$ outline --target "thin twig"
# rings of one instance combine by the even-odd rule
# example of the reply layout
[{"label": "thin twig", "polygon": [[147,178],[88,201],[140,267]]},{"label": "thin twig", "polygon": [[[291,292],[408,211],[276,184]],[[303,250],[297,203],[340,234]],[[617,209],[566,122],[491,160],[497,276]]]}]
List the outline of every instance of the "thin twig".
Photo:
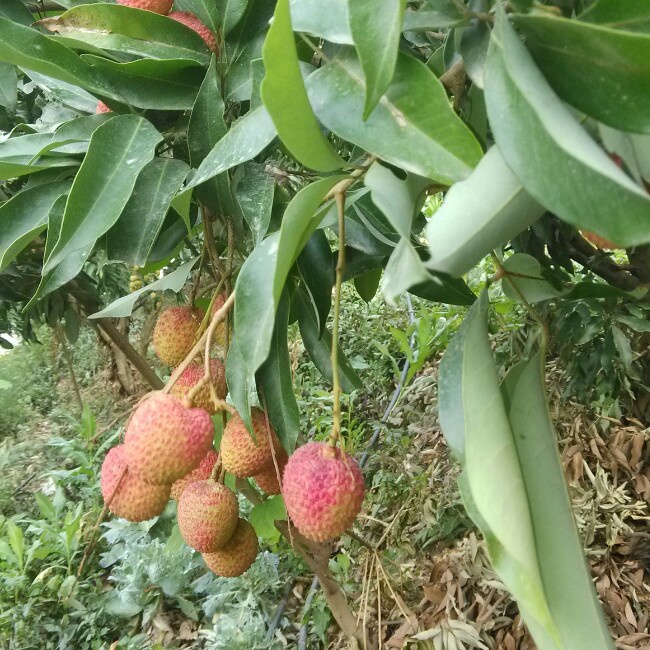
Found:
[{"label": "thin twig", "polygon": [[[319,587],[319,582],[318,577],[314,576],[311,586],[304,604],[303,613],[303,619],[306,617],[314,597]],[[304,621],[301,626],[298,641],[298,650],[306,650],[307,646],[308,630],[308,626],[306,621]]]},{"label": "thin twig", "polygon": [[290,580],[287,584],[283,593],[283,596],[269,624],[266,637],[267,641],[271,641],[281,621],[287,606],[289,598],[296,580]]}]

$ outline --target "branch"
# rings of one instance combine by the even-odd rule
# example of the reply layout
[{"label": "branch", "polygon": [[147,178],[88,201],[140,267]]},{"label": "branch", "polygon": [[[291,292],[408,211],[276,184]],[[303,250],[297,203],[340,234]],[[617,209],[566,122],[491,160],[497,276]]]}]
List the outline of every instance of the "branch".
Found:
[{"label": "branch", "polygon": [[25,3],[28,10],[34,13],[35,12],[54,11],[65,10],[65,7],[61,5],[57,2],[53,0],[41,0],[38,2],[31,2]]}]

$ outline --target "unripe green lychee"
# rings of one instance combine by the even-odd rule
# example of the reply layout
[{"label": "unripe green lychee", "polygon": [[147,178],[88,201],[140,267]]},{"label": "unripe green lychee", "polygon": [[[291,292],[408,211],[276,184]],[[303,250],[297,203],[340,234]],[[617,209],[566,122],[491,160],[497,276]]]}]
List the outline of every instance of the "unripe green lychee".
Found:
[{"label": "unripe green lychee", "polygon": [[251,477],[263,471],[272,461],[270,437],[278,454],[281,446],[271,425],[267,431],[265,413],[259,409],[253,407],[251,415],[255,439],[254,441],[239,415],[233,416],[228,422],[224,430],[221,442],[220,453],[224,469],[228,472],[242,478]]},{"label": "unripe green lychee", "polygon": [[165,15],[170,12],[173,4],[173,0],[117,0],[117,4],[119,4],[130,7],[150,11],[156,13]]},{"label": "unripe green lychee", "polygon": [[349,455],[342,456],[340,449],[332,447],[326,443],[311,442],[295,450],[289,459],[283,477],[282,490],[287,512],[301,533],[309,539],[320,542],[336,538],[351,526],[360,510],[364,497],[364,480],[360,467],[354,458]]},{"label": "unripe green lychee", "polygon": [[238,505],[237,498],[233,492],[223,484],[210,480],[204,480],[190,483],[182,493],[178,503],[177,520],[182,537],[189,546],[201,552],[213,552],[223,547],[232,537],[238,522]]},{"label": "unripe green lychee", "polygon": [[112,112],[111,110],[106,104],[101,101],[99,101],[97,105],[95,113],[97,114],[108,113]]},{"label": "unripe green lychee", "polygon": [[207,47],[218,55],[219,53],[219,49],[214,34],[193,14],[189,12],[184,12],[176,11],[169,14],[169,18],[170,18],[185,25],[197,33],[203,40]]},{"label": "unripe green lychee", "polygon": [[218,454],[214,449],[210,449],[197,468],[185,476],[174,482],[171,488],[171,498],[178,502],[183,490],[191,483],[210,478],[212,471],[218,460]]},{"label": "unripe green lychee", "polygon": [[254,562],[258,552],[258,540],[254,529],[246,520],[239,519],[234,533],[229,541],[220,549],[212,553],[204,553],[203,557],[209,569],[221,577],[237,577],[246,572]]},{"label": "unripe green lychee", "polygon": [[119,445],[109,450],[102,465],[100,482],[103,499],[107,504],[110,499],[109,509],[113,514],[133,522],[145,521],[162,513],[170,495],[170,487],[166,485],[150,485],[138,479],[133,473],[128,470],[124,445]]},{"label": "unripe green lychee", "polygon": [[161,360],[168,365],[175,366],[181,362],[192,348],[204,314],[203,310],[189,306],[171,307],[160,314],[154,329],[153,343],[156,353]]},{"label": "unripe green lychee", "polygon": [[273,462],[261,472],[253,477],[257,485],[268,495],[277,495],[281,493],[281,484],[278,480],[278,469],[281,480],[288,460],[288,455],[284,449],[280,449],[276,456],[277,469]]},{"label": "unripe green lychee", "polygon": [[214,429],[210,415],[205,410],[198,408],[188,408],[175,396],[157,392],[152,394],[136,408],[127,426],[124,441],[129,469],[140,479],[152,484],[170,484],[186,475],[198,466],[212,446]]},{"label": "unripe green lychee", "polygon": [[[199,363],[193,362],[183,372],[171,390],[171,394],[175,395],[181,398],[185,397],[196,384],[203,379],[204,373],[204,365]],[[211,359],[210,363],[211,371],[211,380],[215,389],[216,394],[219,399],[224,400],[228,392],[225,374],[225,369],[222,363],[217,359]],[[194,406],[202,408],[212,414],[216,412],[215,406],[211,396],[209,385],[206,383],[198,392],[193,399]]]}]

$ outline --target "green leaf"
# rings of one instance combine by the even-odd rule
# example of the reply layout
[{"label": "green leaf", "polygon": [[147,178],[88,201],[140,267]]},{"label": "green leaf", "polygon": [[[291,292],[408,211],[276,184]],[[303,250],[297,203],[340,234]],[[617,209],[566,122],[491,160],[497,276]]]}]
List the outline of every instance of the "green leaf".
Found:
[{"label": "green leaf", "polygon": [[69,304],[65,312],[65,324],[64,331],[66,339],[72,346],[77,342],[79,335],[80,323],[77,311]]},{"label": "green leaf", "polygon": [[613,642],[598,600],[575,523],[557,445],[557,437],[548,410],[543,372],[544,366],[543,356],[539,353],[516,372],[519,376],[510,389],[509,417],[525,484],[533,525],[537,555],[547,601],[561,638],[563,648],[613,648]]},{"label": "green leaf", "polygon": [[[466,72],[474,84],[481,90],[484,86],[485,65],[490,37],[490,29],[485,21],[474,18],[469,26],[462,30],[460,44],[460,52]],[[487,0],[474,0],[470,6],[471,10],[488,13],[488,5]]]},{"label": "green leaf", "polygon": [[240,271],[237,281],[237,299],[235,305],[235,317],[236,321],[235,336],[249,372],[253,375],[269,354],[275,313],[288,273],[300,252],[318,225],[324,213],[324,208],[318,209],[326,194],[342,177],[334,176],[319,180],[305,187],[294,197],[284,214],[280,231],[266,238],[247,259]]},{"label": "green leaf", "polygon": [[381,97],[388,89],[393,77],[398,53],[402,22],[407,0],[379,0],[369,3],[364,0],[348,0],[349,23],[356,51],[364,73],[366,90],[363,119],[367,119]]},{"label": "green leaf", "polygon": [[28,27],[34,22],[34,17],[21,0],[4,0],[0,5],[0,16],[16,23],[19,23]]},{"label": "green leaf", "polygon": [[644,333],[650,332],[650,320],[644,320],[636,317],[623,315],[616,315],[615,320],[625,325],[635,331],[635,332]]},{"label": "green leaf", "polygon": [[559,96],[582,111],[600,121],[618,129],[642,133],[650,133],[650,116],[647,107],[650,102],[650,35],[624,32],[606,27],[553,16],[526,15],[516,17],[515,21],[526,37],[526,46],[531,52],[537,64]]},{"label": "green leaf", "polygon": [[287,516],[282,495],[275,495],[254,506],[250,514],[249,520],[256,532],[257,536],[271,543],[276,543],[280,537],[280,533],[275,527],[274,522],[277,520],[285,520]]},{"label": "green leaf", "polygon": [[0,63],[0,106],[4,107],[11,113],[15,112],[17,104],[17,76],[15,67],[11,64],[7,63]]},{"label": "green leaf", "polygon": [[326,3],[316,0],[290,0],[291,16],[294,31],[303,32],[320,37],[333,43],[352,45],[353,41],[348,20],[348,0],[330,0]]},{"label": "green leaf", "polygon": [[634,32],[643,32],[650,33],[650,0],[637,0],[633,2],[620,2],[620,0],[598,0],[578,16],[579,20]]},{"label": "green leaf", "polygon": [[[492,133],[506,162],[532,197],[567,222],[598,233],[624,248],[650,241],[650,197],[616,166],[591,138],[552,90],[537,68],[503,13],[499,10],[489,49],[486,72],[485,97]],[[531,157],[531,146],[534,146],[535,155]]]},{"label": "green leaf", "polygon": [[41,73],[83,88],[90,91],[103,92],[117,98],[117,96],[106,87],[101,85],[92,68],[70,49],[33,29],[10,21],[0,15],[0,31],[2,35],[0,42],[0,60]]},{"label": "green leaf", "polygon": [[503,267],[508,274],[502,281],[503,290],[506,296],[517,302],[522,302],[522,296],[529,303],[539,302],[560,296],[563,293],[543,278],[541,266],[537,259],[527,254],[517,253],[507,258],[503,263]]},{"label": "green leaf", "polygon": [[368,304],[374,297],[378,289],[382,274],[382,268],[377,268],[363,274],[354,278],[354,284],[358,294]]},{"label": "green leaf", "polygon": [[181,160],[157,157],[144,166],[137,178],[132,194],[117,221],[107,234],[107,248],[109,259],[122,261],[130,265],[144,266],[165,219],[172,200],[184,181],[190,167]]},{"label": "green leaf", "polygon": [[402,168],[445,184],[451,184],[468,176],[481,157],[481,148],[471,132],[453,111],[445,91],[437,78],[424,64],[407,55],[399,53],[394,79],[381,101],[365,122],[363,118],[365,87],[362,70],[352,48],[343,48],[335,59],[309,76],[307,86],[310,100],[317,116],[323,124],[337,135]]},{"label": "green leaf", "polygon": [[210,56],[202,39],[197,33],[178,22],[155,13],[118,5],[95,4],[78,6],[65,12],[61,15],[39,21],[39,25],[49,30],[105,50],[158,59],[189,59],[207,67],[210,60]]},{"label": "green leaf", "polygon": [[217,10],[219,14],[221,22],[221,30],[224,36],[228,35],[239,22],[242,18],[245,12],[249,0],[217,0]]},{"label": "green leaf", "polygon": [[215,146],[200,165],[196,173],[187,185],[186,190],[196,186],[217,175],[235,166],[250,160],[260,153],[275,138],[276,132],[272,120],[264,107],[259,107],[240,118],[234,123],[228,132]]},{"label": "green leaf", "polygon": [[279,137],[295,158],[306,166],[321,172],[331,172],[344,166],[344,161],[337,155],[332,146],[321,131],[308,99],[299,65],[289,11],[289,0],[278,0],[272,25],[267,34],[263,50],[263,57],[266,74],[262,82],[260,91],[262,100],[275,124]]},{"label": "green leaf", "polygon": [[493,146],[483,158],[468,179],[453,185],[445,197],[442,205],[430,219],[425,231],[431,255],[427,268],[457,277],[467,272],[494,249],[506,243],[541,217],[545,210],[526,192],[516,177],[505,163],[497,146]]},{"label": "green leaf", "polygon": [[[97,106],[97,99],[91,94],[75,85],[70,84],[60,80],[29,70],[25,72],[33,82],[46,93],[46,95],[58,101],[79,111],[90,113],[94,113]],[[111,117],[110,115],[104,114],[96,117]]]},{"label": "green leaf", "polygon": [[423,263],[410,239],[402,238],[392,253],[386,265],[382,283],[382,290],[384,297],[389,304],[394,306],[399,296],[413,286],[431,283],[442,285],[442,281],[430,274]]},{"label": "green leaf", "polygon": [[403,27],[405,31],[419,31],[444,29],[460,25],[467,21],[469,16],[467,11],[463,11],[461,4],[452,0],[432,0],[423,4],[418,11],[407,11],[404,18],[404,23]]},{"label": "green leaf", "polygon": [[247,372],[247,369],[237,341],[238,340],[234,339],[230,342],[226,364],[226,378],[229,391],[229,398],[240,416],[249,432],[253,431],[251,413],[251,395],[256,394],[256,388],[255,377]]},{"label": "green leaf", "polygon": [[12,520],[6,520],[7,534],[9,543],[17,561],[20,569],[22,570],[24,563],[24,537],[22,529],[16,525]]},{"label": "green leaf", "polygon": [[180,292],[184,286],[188,276],[198,260],[198,256],[193,259],[185,263],[164,277],[114,301],[104,309],[89,316],[88,318],[93,319],[110,317],[115,318],[130,316],[135,305],[140,295],[151,291],[162,292],[166,290],[170,290],[176,293]]},{"label": "green leaf", "polygon": [[[296,295],[298,303],[298,319],[301,337],[306,350],[314,364],[325,379],[331,383],[333,379],[331,357],[333,336],[329,329],[325,326],[321,334],[315,315],[315,308],[305,291],[300,290]],[[339,347],[338,356],[339,376],[342,390],[346,393],[362,388],[363,384],[356,372],[352,367],[341,349]]]},{"label": "green leaf", "polygon": [[627,133],[613,129],[600,123],[598,129],[603,145],[608,152],[620,156],[629,172],[638,184],[650,183],[650,135]]},{"label": "green leaf", "polygon": [[270,421],[286,451],[290,453],[294,450],[298,434],[300,430],[300,416],[297,402],[293,389],[293,381],[288,343],[288,322],[290,299],[286,289],[278,305],[268,356],[257,372],[256,377],[261,390],[262,404],[266,406]]},{"label": "green leaf", "polygon": [[199,63],[186,59],[172,59],[166,60],[142,59],[125,63],[120,63],[85,53],[81,58],[92,65],[94,70],[107,83],[120,89],[121,102],[137,107],[164,110],[184,110],[192,108],[206,71]]},{"label": "green leaf", "polygon": [[50,271],[70,253],[91,245],[115,223],[125,206],[132,192],[138,175],[144,166],[153,158],[156,145],[163,139],[148,121],[133,115],[117,116],[100,126],[92,135],[87,154],[73,183],[66,206],[59,239],[44,265],[44,272]]},{"label": "green leaf", "polygon": [[0,271],[5,269],[12,260],[38,235],[46,228],[48,214],[55,201],[69,190],[71,182],[66,181],[43,184],[23,190],[0,206]]},{"label": "green leaf", "polygon": [[271,219],[273,204],[275,183],[273,177],[266,173],[264,166],[256,163],[246,163],[240,167],[233,181],[235,198],[252,233],[254,245],[257,246],[265,236]]},{"label": "green leaf", "polygon": [[[229,132],[224,117],[224,103],[219,90],[216,59],[213,55],[210,67],[202,84],[193,107],[188,127],[188,142],[192,167],[198,167],[216,145]],[[224,172],[208,180],[196,190],[197,196],[213,210],[222,215],[234,215],[234,204],[231,192],[228,174]]]}]

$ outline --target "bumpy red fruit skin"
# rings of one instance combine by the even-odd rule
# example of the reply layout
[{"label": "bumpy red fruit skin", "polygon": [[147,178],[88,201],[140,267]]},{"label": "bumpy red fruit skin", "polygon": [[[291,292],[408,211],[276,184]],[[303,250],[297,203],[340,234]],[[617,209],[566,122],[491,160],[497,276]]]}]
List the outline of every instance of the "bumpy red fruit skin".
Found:
[{"label": "bumpy red fruit skin", "polygon": [[173,0],[117,0],[117,4],[150,11],[155,13],[167,15],[170,12],[173,4]]},{"label": "bumpy red fruit skin", "polygon": [[[242,478],[251,477],[263,471],[272,461],[271,447],[266,426],[266,418],[264,412],[258,409],[254,408],[251,415],[255,437],[254,441],[238,414],[233,416],[226,425],[223,433],[220,450],[223,466],[226,471]],[[269,424],[271,436],[277,453],[282,448],[273,429]]]},{"label": "bumpy red fruit skin", "polygon": [[170,489],[168,485],[153,486],[139,480],[128,470],[124,445],[118,445],[109,451],[102,464],[100,484],[103,498],[106,503],[110,500],[109,510],[115,515],[133,522],[145,521],[160,514],[164,509],[170,494]]},{"label": "bumpy red fruit skin", "polygon": [[181,362],[193,347],[195,336],[199,328],[204,315],[203,310],[186,306],[168,308],[159,317],[154,328],[153,343],[156,353],[161,360],[168,365],[175,366]]},{"label": "bumpy red fruit skin", "polygon": [[214,34],[193,14],[189,12],[181,12],[177,11],[169,14],[169,17],[185,25],[197,33],[203,40],[208,48],[218,55],[219,51]]},{"label": "bumpy red fruit skin", "polygon": [[186,475],[197,467],[213,444],[214,427],[210,416],[205,410],[197,408],[186,408],[176,396],[160,393],[152,393],[134,412],[127,426],[124,441],[129,468],[139,479],[155,485],[170,484]]},{"label": "bumpy red fruit skin", "polygon": [[319,542],[329,540],[337,537],[351,526],[361,508],[364,497],[364,479],[360,468],[355,459],[348,455],[342,457],[340,449],[334,449],[325,443],[311,442],[297,449],[290,457],[283,476],[282,492],[288,514],[303,535],[311,540]]},{"label": "bumpy red fruit skin", "polygon": [[[170,392],[180,398],[185,397],[188,393],[204,376],[204,365],[199,363],[194,362],[185,369]],[[215,389],[216,394],[219,399],[224,400],[227,394],[227,387],[225,375],[225,369],[222,363],[217,359],[211,359],[211,379]],[[205,384],[194,397],[193,402],[196,407],[202,408],[211,414],[216,412],[215,406],[211,397],[209,385]]]},{"label": "bumpy red fruit skin", "polygon": [[108,113],[112,112],[110,108],[104,103],[100,100],[97,105],[95,113],[98,114]]},{"label": "bumpy red fruit skin", "polygon": [[184,489],[191,483],[210,478],[213,469],[218,459],[218,454],[214,449],[210,449],[197,468],[182,478],[175,481],[171,488],[171,499],[178,501]]},{"label": "bumpy red fruit skin", "polygon": [[202,554],[206,564],[215,574],[223,577],[237,577],[246,572],[254,562],[258,552],[258,539],[253,527],[245,520],[239,519],[234,533],[231,538],[222,548],[215,552]]},{"label": "bumpy red fruit skin", "polygon": [[288,455],[284,449],[280,449],[276,455],[277,469],[273,462],[261,472],[253,477],[255,483],[268,495],[277,495],[281,493],[281,486],[278,480],[278,469],[281,480],[288,460]]},{"label": "bumpy red fruit skin", "polygon": [[192,483],[185,488],[179,500],[177,514],[179,529],[184,540],[191,547],[201,552],[213,552],[223,547],[230,539],[235,531],[238,520],[238,503],[235,494],[224,485],[211,480],[204,480]]},{"label": "bumpy red fruit skin", "polygon": [[587,230],[580,230],[585,239],[598,248],[602,250],[613,250],[619,248],[616,244],[597,234]]}]

